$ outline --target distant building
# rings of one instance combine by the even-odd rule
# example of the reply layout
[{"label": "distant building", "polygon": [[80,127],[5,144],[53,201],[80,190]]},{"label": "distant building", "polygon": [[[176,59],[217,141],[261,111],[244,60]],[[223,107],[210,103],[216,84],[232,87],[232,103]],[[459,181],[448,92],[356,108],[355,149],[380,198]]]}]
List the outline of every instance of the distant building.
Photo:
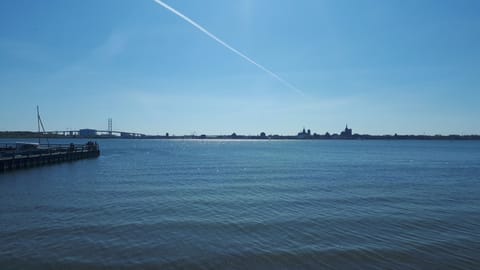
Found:
[{"label": "distant building", "polygon": [[305,128],[304,128],[301,133],[300,131],[297,135],[297,137],[304,138],[305,138],[311,137],[311,132],[310,130],[306,131]]},{"label": "distant building", "polygon": [[94,129],[80,129],[79,132],[79,136],[82,137],[93,137],[97,135],[97,131]]},{"label": "distant building", "polygon": [[347,137],[352,136],[352,129],[350,129],[349,130],[348,125],[346,125],[345,130],[341,132],[340,136]]},{"label": "distant building", "polygon": [[135,136],[131,133],[125,132],[121,132],[120,135],[120,137],[125,138],[130,138]]}]

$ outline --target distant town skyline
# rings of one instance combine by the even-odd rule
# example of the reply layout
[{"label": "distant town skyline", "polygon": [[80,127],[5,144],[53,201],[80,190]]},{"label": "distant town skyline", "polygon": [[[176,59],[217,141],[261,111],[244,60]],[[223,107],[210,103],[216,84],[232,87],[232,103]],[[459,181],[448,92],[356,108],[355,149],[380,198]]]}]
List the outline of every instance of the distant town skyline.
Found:
[{"label": "distant town skyline", "polygon": [[108,118],[113,118],[113,129],[148,134],[247,134],[296,134],[305,127],[318,134],[341,132],[347,123],[358,134],[480,134],[478,119],[480,111],[480,20],[478,13],[480,2],[472,0],[452,1],[343,1],[243,0],[227,1],[215,0],[195,1],[161,0],[190,18],[229,45],[278,75],[303,93],[299,94],[237,55],[154,1],[88,1],[5,1],[0,10],[0,90],[2,101],[0,108],[0,131],[36,130],[36,104],[40,107],[46,130],[108,129]]}]

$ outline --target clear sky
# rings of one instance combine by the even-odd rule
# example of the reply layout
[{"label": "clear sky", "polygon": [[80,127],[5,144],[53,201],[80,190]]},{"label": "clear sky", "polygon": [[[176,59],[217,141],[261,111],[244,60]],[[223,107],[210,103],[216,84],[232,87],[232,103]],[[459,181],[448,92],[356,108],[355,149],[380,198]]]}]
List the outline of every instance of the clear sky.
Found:
[{"label": "clear sky", "polygon": [[438,0],[309,0],[163,0],[169,5],[186,15],[232,46],[277,74],[302,91],[302,95],[281,83],[273,77],[221,45],[179,17],[151,0],[87,0],[79,1],[51,0],[45,1],[3,0],[0,5],[0,130],[36,130],[35,105],[39,104],[47,131],[86,128],[107,129],[107,118],[113,118],[113,129],[152,134],[241,134],[294,134],[304,127],[318,133],[339,132],[347,123],[358,133],[385,134],[480,134],[480,0]]}]

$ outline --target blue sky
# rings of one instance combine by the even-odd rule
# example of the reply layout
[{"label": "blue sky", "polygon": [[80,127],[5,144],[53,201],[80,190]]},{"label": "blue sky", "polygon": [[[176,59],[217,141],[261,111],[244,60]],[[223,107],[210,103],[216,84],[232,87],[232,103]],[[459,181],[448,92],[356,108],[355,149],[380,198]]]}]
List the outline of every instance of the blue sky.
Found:
[{"label": "blue sky", "polygon": [[112,117],[114,129],[155,134],[228,134],[234,132],[238,134],[294,134],[304,127],[318,133],[339,132],[347,123],[358,133],[385,134],[480,134],[480,28],[480,1],[396,0],[327,1],[263,0],[163,0],[226,42],[276,73],[302,91],[302,95],[287,87],[271,76],[222,46],[177,16],[151,0],[131,0],[41,1],[5,0],[0,5],[0,130],[36,130],[35,106],[39,104],[47,130],[61,130],[87,128],[107,129],[107,118]]}]

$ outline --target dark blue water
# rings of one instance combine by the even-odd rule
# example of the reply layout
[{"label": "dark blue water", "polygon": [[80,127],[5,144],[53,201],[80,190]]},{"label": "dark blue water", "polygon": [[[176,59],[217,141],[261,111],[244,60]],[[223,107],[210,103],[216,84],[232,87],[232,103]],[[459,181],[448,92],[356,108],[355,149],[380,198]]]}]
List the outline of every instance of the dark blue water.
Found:
[{"label": "dark blue water", "polygon": [[480,142],[422,141],[178,141],[146,140],[101,140],[101,158],[14,172],[0,175],[0,269],[116,269],[120,268],[173,269],[480,269]]}]

